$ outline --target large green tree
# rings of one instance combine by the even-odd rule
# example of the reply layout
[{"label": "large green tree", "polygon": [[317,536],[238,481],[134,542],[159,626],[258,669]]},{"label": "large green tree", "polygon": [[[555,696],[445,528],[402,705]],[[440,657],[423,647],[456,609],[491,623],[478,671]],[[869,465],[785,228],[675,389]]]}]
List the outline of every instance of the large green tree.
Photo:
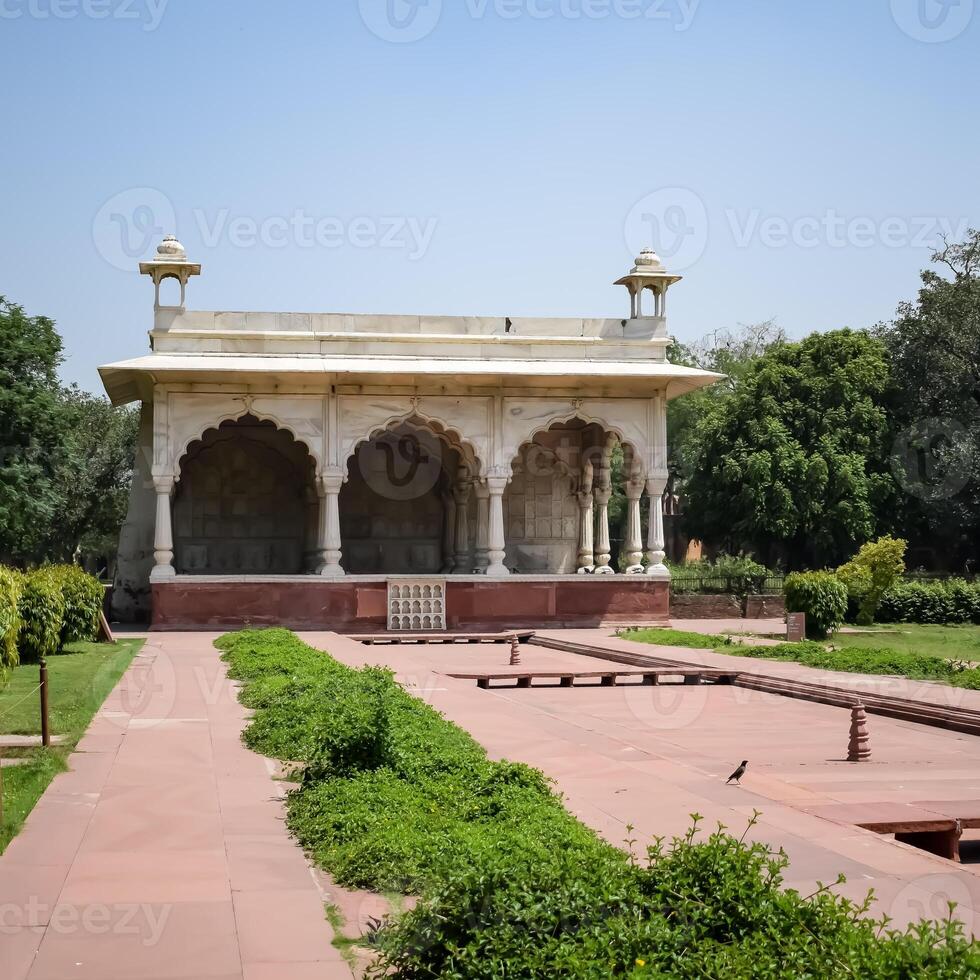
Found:
[{"label": "large green tree", "polygon": [[57,371],[62,359],[62,344],[53,322],[44,316],[28,316],[22,308],[0,297],[0,459],[0,561],[9,563],[26,561],[42,549],[45,530],[56,510],[58,501],[53,485],[53,471],[60,452],[60,393]]},{"label": "large green tree", "polygon": [[911,561],[954,570],[975,569],[980,561],[980,232],[972,229],[964,243],[948,244],[933,257],[938,269],[924,270],[917,301],[900,304],[895,321],[879,330],[890,352],[896,391],[894,410],[897,431],[893,449],[893,471],[902,491],[899,501],[904,526],[912,544]]},{"label": "large green tree", "polygon": [[134,456],[139,415],[132,409],[114,410],[106,400],[60,384],[57,371],[62,361],[62,343],[52,320],[42,316],[28,316],[21,307],[0,298],[0,563],[26,565],[51,560],[70,560],[80,548],[107,552],[123,521]]},{"label": "large green tree", "polygon": [[850,557],[859,545],[889,528],[894,485],[888,464],[891,435],[887,406],[890,390],[889,358],[883,342],[865,332],[842,330],[810,336],[798,343],[776,342],[750,364],[733,391],[699,419],[689,442],[689,473],[685,482],[685,523],[690,534],[734,552],[747,548],[768,562],[783,561],[790,567],[837,565]]}]

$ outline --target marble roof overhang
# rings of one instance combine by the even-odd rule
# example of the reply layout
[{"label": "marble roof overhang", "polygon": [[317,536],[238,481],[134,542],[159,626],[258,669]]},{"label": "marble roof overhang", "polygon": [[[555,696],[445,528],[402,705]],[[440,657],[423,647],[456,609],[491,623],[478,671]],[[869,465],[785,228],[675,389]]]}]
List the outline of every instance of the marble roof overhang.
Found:
[{"label": "marble roof overhang", "polygon": [[540,359],[358,355],[155,352],[148,355],[103,366],[99,370],[108,395],[115,406],[152,398],[154,384],[235,384],[289,390],[301,385],[322,388],[334,385],[378,385],[394,387],[439,386],[445,388],[488,387],[530,389],[574,387],[586,395],[598,390],[635,397],[666,390],[669,399],[717,382],[723,375],[658,360],[567,359],[545,358]]}]

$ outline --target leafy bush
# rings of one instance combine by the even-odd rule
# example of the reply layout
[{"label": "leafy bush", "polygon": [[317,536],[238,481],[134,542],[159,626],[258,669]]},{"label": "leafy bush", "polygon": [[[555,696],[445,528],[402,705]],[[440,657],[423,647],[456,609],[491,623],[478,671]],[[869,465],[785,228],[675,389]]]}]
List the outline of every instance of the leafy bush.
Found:
[{"label": "leafy bush", "polygon": [[849,611],[854,607],[854,617],[859,624],[869,625],[873,622],[883,595],[898,582],[905,571],[904,558],[908,542],[885,535],[874,542],[867,542],[850,561],[837,569],[837,575],[848,589]]},{"label": "leafy bush", "polygon": [[806,635],[812,639],[823,639],[842,624],[847,610],[847,589],[843,582],[830,572],[804,572],[791,574],[786,577],[784,589],[788,612],[806,613]]},{"label": "leafy bush", "polygon": [[414,910],[388,918],[371,936],[379,955],[368,971],[374,978],[591,978],[812,977],[953,978],[980,973],[980,951],[964,940],[959,923],[921,924],[904,934],[885,932],[885,924],[863,918],[869,909],[822,889],[807,898],[781,888],[786,859],[760,843],[747,844],[719,830],[702,842],[694,831],[668,846],[656,845],[645,863],[601,840],[567,812],[541,773],[522,764],[492,761],[469,735],[399,687],[385,669],[349,669],[283,630],[238,633],[219,640],[232,675],[247,682],[241,698],[257,712],[245,735],[250,745],[305,764],[305,778],[288,799],[288,825],[317,862],[347,886],[414,891],[422,897]]},{"label": "leafy bush", "polygon": [[643,866],[608,860],[585,868],[559,855],[549,864],[517,878],[500,866],[454,874],[415,908],[382,928],[376,938],[381,957],[368,974],[373,977],[532,978],[564,977],[604,979],[613,976],[683,980],[778,977],[847,978],[964,977],[979,968],[980,951],[965,939],[959,922],[924,923],[906,933],[887,932],[887,921],[866,918],[870,902],[856,904],[822,887],[809,897],[782,888],[787,859],[761,843],[746,844],[719,829],[704,840],[696,840],[696,826],[684,837],[652,847]]},{"label": "leafy bush", "polygon": [[0,567],[0,688],[4,684],[7,672],[18,664],[19,660],[17,643],[20,625],[19,601],[22,588],[22,576],[13,569]]},{"label": "leafy bush", "polygon": [[98,634],[99,614],[103,606],[104,588],[98,580],[75,565],[52,566],[50,571],[60,585],[65,606],[61,636],[61,645],[74,642],[95,640]]},{"label": "leafy bush", "polygon": [[54,655],[60,650],[65,611],[65,603],[59,578],[51,568],[42,568],[25,574],[18,607],[21,621],[18,642],[21,662],[37,662],[40,658]]},{"label": "leafy bush", "polygon": [[960,578],[937,582],[899,582],[883,594],[877,615],[879,622],[904,622],[925,624],[980,623],[980,583],[970,583]]}]

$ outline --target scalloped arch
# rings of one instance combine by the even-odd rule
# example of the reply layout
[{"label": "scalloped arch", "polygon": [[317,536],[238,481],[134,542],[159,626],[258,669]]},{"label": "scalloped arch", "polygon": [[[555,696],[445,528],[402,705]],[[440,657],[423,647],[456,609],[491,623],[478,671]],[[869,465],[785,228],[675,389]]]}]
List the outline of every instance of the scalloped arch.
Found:
[{"label": "scalloped arch", "polygon": [[278,430],[287,433],[295,443],[302,445],[315,465],[316,473],[320,472],[322,464],[320,458],[307,441],[299,436],[293,427],[270,414],[257,411],[253,407],[232,412],[208,422],[193,435],[184,441],[173,457],[173,469],[175,482],[180,482],[182,464],[193,443],[202,441],[209,431],[217,431],[225,424],[238,422],[247,417],[251,417],[263,422],[271,422]]},{"label": "scalloped arch", "polygon": [[458,430],[446,425],[441,421],[418,410],[413,410],[409,412],[390,417],[381,423],[374,423],[368,433],[350,440],[346,449],[342,465],[346,471],[358,450],[376,439],[404,425],[417,430],[431,433],[451,448],[459,452],[462,459],[471,465],[477,478],[484,475],[484,464],[473,443],[464,437]]},{"label": "scalloped arch", "polygon": [[635,458],[644,459],[645,446],[638,445],[638,441],[625,436],[621,428],[610,423],[601,417],[589,415],[580,409],[576,409],[569,412],[554,416],[533,428],[528,434],[523,436],[515,446],[507,446],[507,462],[509,466],[513,466],[513,460],[517,458],[524,446],[532,443],[537,436],[547,432],[556,425],[560,425],[575,420],[600,426],[603,430],[616,436],[621,445],[630,447]]}]

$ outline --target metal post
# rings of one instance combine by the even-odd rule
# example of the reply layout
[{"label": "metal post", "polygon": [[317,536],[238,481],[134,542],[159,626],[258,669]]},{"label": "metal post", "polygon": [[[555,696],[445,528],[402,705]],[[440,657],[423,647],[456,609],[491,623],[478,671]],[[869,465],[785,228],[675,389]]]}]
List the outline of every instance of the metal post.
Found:
[{"label": "metal post", "polygon": [[46,660],[43,656],[40,660],[40,699],[42,746],[49,747],[51,743],[49,725],[48,695],[47,684],[47,667]]}]

